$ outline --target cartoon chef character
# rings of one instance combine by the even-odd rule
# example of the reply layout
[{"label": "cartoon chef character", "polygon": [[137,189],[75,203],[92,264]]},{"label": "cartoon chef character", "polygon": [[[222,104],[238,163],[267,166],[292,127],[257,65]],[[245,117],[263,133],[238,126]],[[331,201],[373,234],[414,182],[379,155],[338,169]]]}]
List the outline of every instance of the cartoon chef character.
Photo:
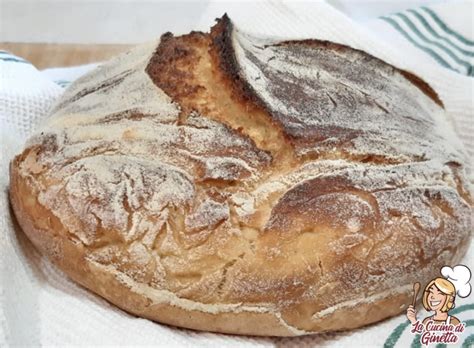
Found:
[{"label": "cartoon chef character", "polygon": [[[468,296],[471,291],[471,286],[469,282],[471,275],[469,268],[463,265],[458,265],[453,268],[446,266],[441,269],[441,273],[443,277],[436,278],[430,281],[425,288],[422,297],[422,303],[424,308],[429,312],[434,312],[434,314],[425,318],[422,322],[424,326],[430,321],[439,324],[443,323],[447,325],[451,324],[455,326],[460,323],[458,318],[449,315],[449,311],[455,307],[455,303],[456,295],[463,298]],[[406,315],[409,321],[414,325],[417,321],[416,316],[417,312],[413,305],[409,305]]]}]

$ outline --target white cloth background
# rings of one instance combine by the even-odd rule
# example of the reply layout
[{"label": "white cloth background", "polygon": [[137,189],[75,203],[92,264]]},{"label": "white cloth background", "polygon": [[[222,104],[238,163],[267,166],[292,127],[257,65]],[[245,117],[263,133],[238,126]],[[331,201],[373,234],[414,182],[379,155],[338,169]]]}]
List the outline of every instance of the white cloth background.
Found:
[{"label": "white cloth background", "polygon": [[[258,346],[383,346],[388,336],[405,318],[401,316],[364,328],[349,332],[294,338],[263,338],[220,335],[173,328],[130,316],[72,282],[36,251],[14,222],[9,208],[7,190],[9,161],[21,148],[26,137],[31,134],[63,89],[54,80],[72,80],[94,66],[64,69],[54,69],[40,72],[29,64],[0,61],[0,125],[1,129],[0,170],[0,346],[54,346],[143,345],[168,347],[181,346],[213,347]],[[473,137],[473,79],[441,67],[401,37],[385,22],[379,20],[367,21],[363,27],[325,3],[308,3],[260,2],[256,3],[210,3],[198,19],[197,28],[207,28],[212,24],[208,19],[222,15],[223,8],[239,27],[247,31],[267,36],[286,38],[316,38],[338,42],[366,51],[400,68],[414,72],[432,85],[444,103],[449,117],[472,157],[474,145]],[[396,344],[407,347],[414,337],[405,331]],[[474,270],[473,247],[463,262]],[[444,18],[449,19],[450,11],[455,15],[457,6],[443,8]],[[458,316],[462,319],[473,318],[474,308]],[[474,294],[470,298],[458,303],[474,303]],[[468,337],[473,331],[471,326],[463,336]],[[459,26],[458,30],[465,30],[467,36],[470,29]]]}]

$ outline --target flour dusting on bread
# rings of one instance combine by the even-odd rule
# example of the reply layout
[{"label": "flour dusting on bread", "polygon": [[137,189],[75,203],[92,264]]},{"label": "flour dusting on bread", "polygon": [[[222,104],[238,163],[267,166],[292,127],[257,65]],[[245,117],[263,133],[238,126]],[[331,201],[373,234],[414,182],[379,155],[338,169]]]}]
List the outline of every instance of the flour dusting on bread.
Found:
[{"label": "flour dusting on bread", "polygon": [[[131,313],[175,325],[233,333],[291,335],[353,328],[397,314],[408,295],[407,288],[415,279],[430,278],[436,267],[459,259],[466,250],[470,235],[472,198],[466,180],[466,157],[435,92],[419,79],[361,51],[336,44],[314,40],[278,42],[252,37],[235,28],[226,16],[213,27],[210,34],[195,32],[177,37],[166,33],[159,42],[144,44],[100,66],[71,85],[43,125],[12,164],[12,202],[20,222],[32,241],[75,279]],[[382,309],[370,317],[365,315],[372,305]]]}]

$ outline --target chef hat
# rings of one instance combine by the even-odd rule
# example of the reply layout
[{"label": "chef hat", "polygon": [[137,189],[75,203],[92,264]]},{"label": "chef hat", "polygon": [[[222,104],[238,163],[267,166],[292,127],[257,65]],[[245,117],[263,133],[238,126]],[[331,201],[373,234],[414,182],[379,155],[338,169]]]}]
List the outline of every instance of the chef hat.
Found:
[{"label": "chef hat", "polygon": [[461,265],[457,265],[452,268],[448,266],[444,266],[441,270],[441,274],[455,286],[456,292],[459,297],[464,298],[468,296],[471,292],[471,286],[469,282],[471,278],[471,273],[468,267]]}]

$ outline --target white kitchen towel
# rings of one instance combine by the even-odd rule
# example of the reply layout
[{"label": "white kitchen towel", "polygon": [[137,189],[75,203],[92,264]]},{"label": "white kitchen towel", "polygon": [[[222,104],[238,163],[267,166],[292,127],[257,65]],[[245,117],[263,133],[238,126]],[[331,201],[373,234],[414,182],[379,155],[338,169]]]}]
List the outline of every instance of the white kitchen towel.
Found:
[{"label": "white kitchen towel", "polygon": [[[0,52],[0,262],[0,346],[89,346],[110,345],[178,347],[198,346],[214,347],[257,346],[267,347],[362,346],[395,347],[418,346],[418,338],[410,333],[407,319],[402,315],[368,327],[348,332],[325,334],[295,338],[267,338],[243,337],[197,332],[169,327],[131,316],[70,281],[65,275],[38,253],[17,226],[9,208],[7,191],[8,181],[8,163],[21,148],[26,137],[31,134],[69,83],[96,65],[39,71],[23,59],[4,52]],[[353,21],[327,4],[319,3],[258,2],[254,3],[210,3],[205,14],[201,14],[202,27],[210,26],[209,17],[219,17],[225,10],[241,29],[262,35],[286,38],[316,38],[338,42],[366,51],[399,67],[413,72],[429,82],[437,92],[444,103],[449,116],[472,157],[474,148],[473,131],[473,79],[468,76],[471,70],[460,64],[434,42],[450,49],[461,59],[472,65],[472,16],[469,3],[452,4],[429,8],[437,18],[425,10],[417,9],[416,13],[428,23],[431,30],[413,12],[404,12],[404,16],[394,14],[360,24]],[[458,345],[468,347],[474,343],[474,294],[470,298],[457,300],[457,308],[450,313],[468,324]],[[474,270],[473,247],[462,262]],[[419,46],[427,47],[445,60],[444,65],[430,53]],[[413,28],[417,28],[428,41],[419,36]],[[412,25],[408,25],[403,17],[408,18]],[[448,41],[462,49],[457,50]]]}]

